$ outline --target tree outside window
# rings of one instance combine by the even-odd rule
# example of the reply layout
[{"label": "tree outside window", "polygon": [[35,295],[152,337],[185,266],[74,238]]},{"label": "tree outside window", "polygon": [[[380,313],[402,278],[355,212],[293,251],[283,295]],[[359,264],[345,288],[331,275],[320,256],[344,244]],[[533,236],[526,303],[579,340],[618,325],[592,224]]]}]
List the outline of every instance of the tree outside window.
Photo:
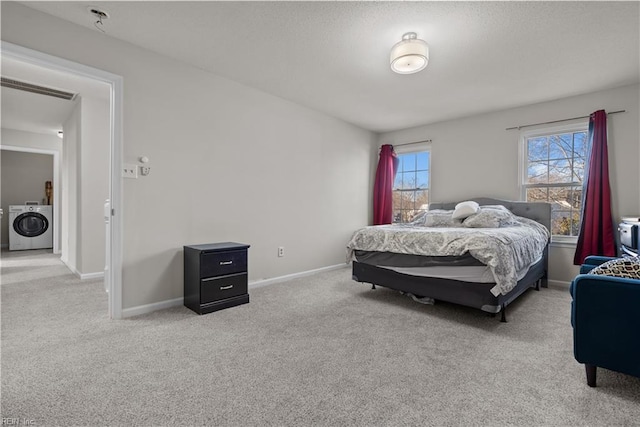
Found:
[{"label": "tree outside window", "polygon": [[539,201],[552,203],[552,236],[578,236],[580,228],[582,195],[582,185],[584,177],[587,149],[587,127],[575,130],[555,133],[540,134],[524,138],[524,158],[525,169],[523,176],[523,186],[525,201]]},{"label": "tree outside window", "polygon": [[400,154],[397,156],[399,160],[398,170],[396,174],[393,189],[393,223],[405,223],[410,222],[415,219],[418,214],[428,210],[429,196],[430,168],[430,151],[421,151],[412,153]]}]

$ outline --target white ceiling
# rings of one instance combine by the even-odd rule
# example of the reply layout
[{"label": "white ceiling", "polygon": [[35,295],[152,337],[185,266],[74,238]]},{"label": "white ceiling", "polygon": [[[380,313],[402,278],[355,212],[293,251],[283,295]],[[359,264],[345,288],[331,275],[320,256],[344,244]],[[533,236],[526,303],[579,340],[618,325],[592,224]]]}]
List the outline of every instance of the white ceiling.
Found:
[{"label": "white ceiling", "polygon": [[[46,134],[57,134],[74,109],[76,102],[14,89],[2,87],[0,92],[2,113],[0,125],[4,128]],[[109,99],[110,89],[108,85],[98,81],[51,70],[9,58],[2,57],[2,76],[8,78],[86,96],[104,99]]]},{"label": "white ceiling", "polygon": [[19,90],[13,89],[2,88],[2,128],[12,129],[30,132],[49,134],[55,134],[62,129],[62,125],[70,115],[76,103],[58,98],[25,92]]},{"label": "white ceiling", "polygon": [[[560,98],[640,82],[640,2],[235,2],[48,2],[22,2],[27,6],[96,30],[87,9],[89,5],[105,9],[111,16],[104,24],[107,35],[129,42],[377,132],[387,131]],[[409,30],[430,44],[430,62],[426,70],[414,75],[395,75],[389,68],[389,50]]]}]

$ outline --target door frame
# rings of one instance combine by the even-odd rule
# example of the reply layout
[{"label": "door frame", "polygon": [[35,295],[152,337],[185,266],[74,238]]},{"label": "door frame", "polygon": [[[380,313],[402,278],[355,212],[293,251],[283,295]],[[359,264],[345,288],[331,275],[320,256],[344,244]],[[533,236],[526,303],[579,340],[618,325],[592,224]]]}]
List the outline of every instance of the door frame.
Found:
[{"label": "door frame", "polygon": [[[53,173],[52,184],[54,189],[57,189],[59,184],[58,179],[60,168],[60,152],[56,150],[51,150],[27,147],[7,145],[0,144],[0,150],[20,152],[40,154],[51,155],[53,156]],[[61,251],[60,232],[60,217],[59,213],[61,209],[60,198],[60,191],[53,191],[53,207],[54,211],[53,220],[53,253],[58,255]]]},{"label": "door frame", "polygon": [[108,282],[109,318],[114,319],[122,319],[122,276],[123,254],[122,248],[123,236],[123,184],[120,172],[122,167],[123,127],[123,77],[118,75],[99,69],[34,50],[7,42],[1,41],[1,52],[2,56],[56,71],[62,72],[107,83],[110,87],[110,162],[109,197],[111,204],[110,230],[108,238],[109,254],[105,254],[109,273],[105,278]]}]

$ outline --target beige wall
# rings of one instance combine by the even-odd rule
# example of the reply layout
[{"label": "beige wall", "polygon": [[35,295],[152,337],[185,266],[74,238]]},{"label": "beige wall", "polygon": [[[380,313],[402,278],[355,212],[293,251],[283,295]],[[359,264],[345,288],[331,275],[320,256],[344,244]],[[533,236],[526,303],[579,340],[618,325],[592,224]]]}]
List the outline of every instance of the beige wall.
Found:
[{"label": "beige wall", "polygon": [[[516,200],[520,199],[518,173],[520,132],[516,130],[506,131],[508,127],[587,115],[599,109],[610,111],[626,109],[626,113],[610,115],[608,120],[610,173],[612,193],[613,213],[616,220],[623,215],[640,215],[640,195],[638,191],[640,176],[638,161],[640,154],[640,134],[638,126],[639,108],[639,84],[548,102],[382,134],[379,138],[379,144],[408,142],[432,139],[431,190],[431,199],[435,201],[451,201],[477,196],[485,196]],[[555,245],[551,249],[550,279],[561,281],[571,281],[578,269],[571,264],[574,248]]]},{"label": "beige wall", "polygon": [[24,205],[25,201],[36,201],[42,204],[45,197],[45,182],[53,180],[53,155],[4,150],[1,150],[1,186],[0,190],[1,206],[4,212],[0,230],[1,242],[3,246],[8,245],[9,211],[9,205]]},{"label": "beige wall", "polygon": [[82,274],[102,273],[105,266],[105,228],[103,207],[105,201],[109,196],[109,167],[110,145],[109,134],[110,105],[108,101],[98,98],[87,96],[83,96],[81,100],[81,119],[78,163],[77,168],[80,178],[77,189],[78,205],[78,219],[77,228],[79,249],[76,269]]},{"label": "beige wall", "polygon": [[74,272],[78,272],[79,244],[78,228],[79,218],[79,165],[81,134],[81,102],[78,101],[73,111],[63,126],[64,141],[61,170],[62,180],[62,192],[61,196],[62,211],[61,226],[63,231],[61,244],[62,254],[61,258]]},{"label": "beige wall", "polygon": [[[123,307],[127,308],[182,297],[183,264],[181,246],[206,242],[237,241],[249,244],[249,280],[275,277],[345,262],[345,245],[354,229],[367,224],[371,205],[370,174],[376,136],[372,133],[317,112],[119,41],[92,30],[72,24],[14,3],[5,3],[2,10],[2,40],[105,70],[124,77],[124,162],[133,163],[142,155],[150,158],[150,176],[124,180],[124,236]],[[277,258],[277,246],[286,247],[286,257]]]}]

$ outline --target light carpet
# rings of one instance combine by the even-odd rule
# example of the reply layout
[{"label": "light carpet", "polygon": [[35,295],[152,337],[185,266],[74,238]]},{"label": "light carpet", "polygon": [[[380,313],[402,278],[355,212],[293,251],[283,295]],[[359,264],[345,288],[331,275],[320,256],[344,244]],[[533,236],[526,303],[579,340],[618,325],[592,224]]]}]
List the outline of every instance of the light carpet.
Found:
[{"label": "light carpet", "polygon": [[35,425],[177,425],[254,426],[431,425],[529,425],[533,426],[604,425],[638,425],[640,421],[640,379],[599,368],[597,389],[587,387],[583,366],[574,361],[569,313],[571,299],[566,289],[553,288],[528,291],[509,307],[509,323],[502,323],[480,311],[446,303],[423,305],[393,291],[353,282],[347,268],[249,290],[251,303],[198,317],[184,306],[119,321],[107,320],[107,300],[101,280],[79,281],[47,250],[2,254],[2,417],[32,420]]}]

